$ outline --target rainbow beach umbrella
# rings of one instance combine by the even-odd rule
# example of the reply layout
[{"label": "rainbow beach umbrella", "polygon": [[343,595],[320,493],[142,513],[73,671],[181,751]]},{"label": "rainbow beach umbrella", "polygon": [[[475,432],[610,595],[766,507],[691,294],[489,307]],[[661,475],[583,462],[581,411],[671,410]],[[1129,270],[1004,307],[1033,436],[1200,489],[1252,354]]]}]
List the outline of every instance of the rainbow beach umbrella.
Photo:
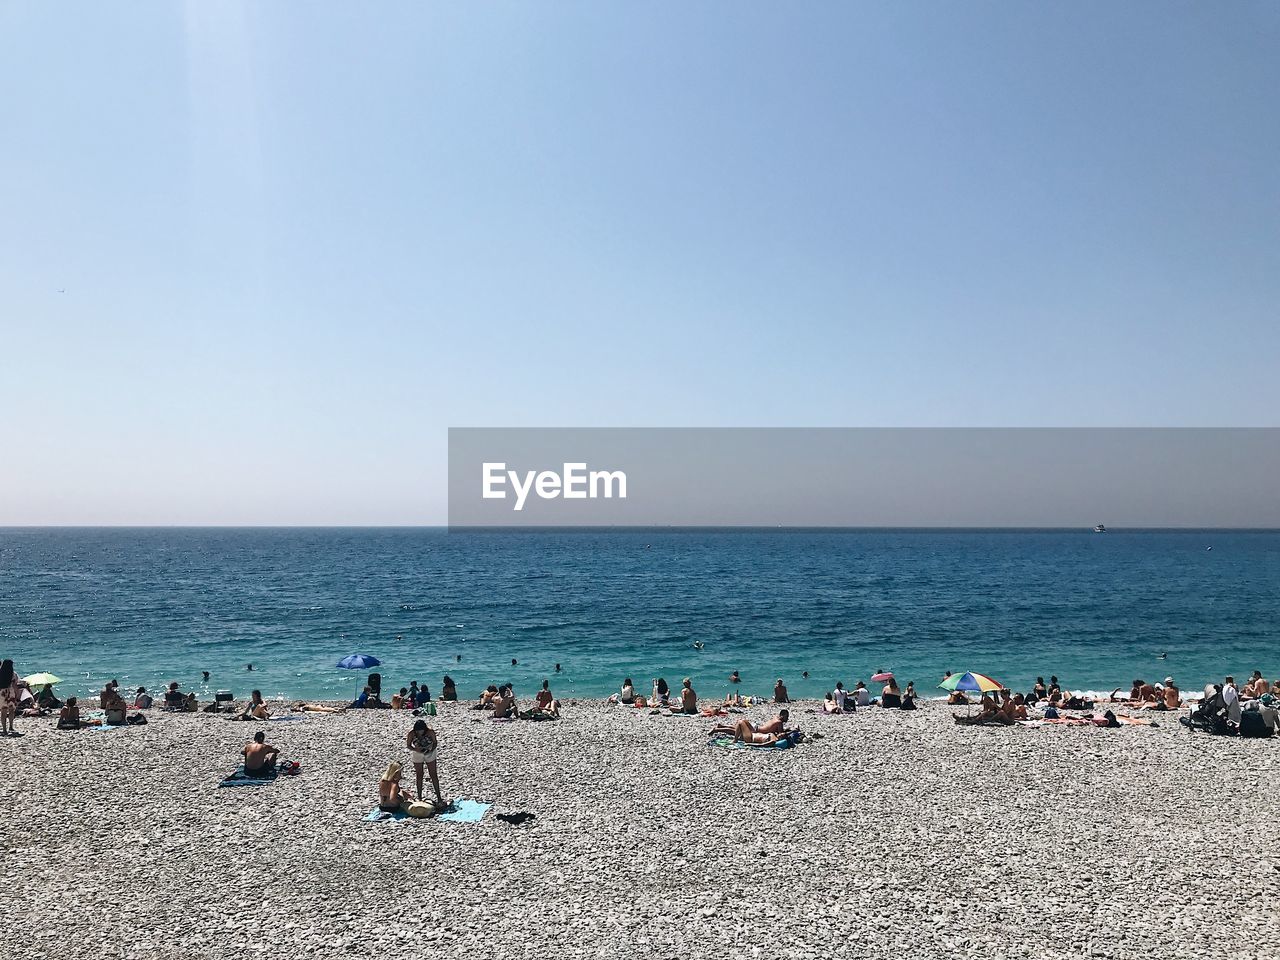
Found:
[{"label": "rainbow beach umbrella", "polygon": [[953,674],[942,681],[938,686],[943,689],[951,691],[990,693],[1004,689],[1003,684],[985,675],[972,672],[966,672],[961,674]]},{"label": "rainbow beach umbrella", "polygon": [[1003,689],[1003,685],[997,681],[985,675],[971,672],[965,672],[947,677],[939,684],[940,688],[952,691],[987,693],[992,693]]}]

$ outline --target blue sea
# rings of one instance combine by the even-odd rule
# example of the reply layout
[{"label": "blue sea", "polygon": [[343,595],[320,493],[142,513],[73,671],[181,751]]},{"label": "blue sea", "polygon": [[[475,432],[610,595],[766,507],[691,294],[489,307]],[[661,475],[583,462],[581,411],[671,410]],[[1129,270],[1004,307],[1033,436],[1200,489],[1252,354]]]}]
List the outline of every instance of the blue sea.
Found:
[{"label": "blue sea", "polygon": [[701,695],[723,696],[732,670],[741,671],[743,693],[766,694],[783,677],[793,695],[814,696],[887,668],[929,693],[946,670],[983,672],[1019,689],[1053,673],[1070,689],[1109,690],[1139,677],[1154,681],[1172,674],[1186,691],[1227,674],[1280,676],[1280,531],[772,530],[449,531],[442,529],[0,528],[0,657],[13,657],[20,674],[55,672],[65,693],[94,691],[113,676],[127,689],[179,681],[185,689],[336,699],[354,696],[365,676],[335,668],[339,657],[361,651],[381,658],[385,690],[419,680],[436,693],[446,673],[468,697],[490,682],[510,681],[526,696],[547,677],[558,696],[601,696],[615,691],[627,675],[645,688],[654,677],[691,678]]}]

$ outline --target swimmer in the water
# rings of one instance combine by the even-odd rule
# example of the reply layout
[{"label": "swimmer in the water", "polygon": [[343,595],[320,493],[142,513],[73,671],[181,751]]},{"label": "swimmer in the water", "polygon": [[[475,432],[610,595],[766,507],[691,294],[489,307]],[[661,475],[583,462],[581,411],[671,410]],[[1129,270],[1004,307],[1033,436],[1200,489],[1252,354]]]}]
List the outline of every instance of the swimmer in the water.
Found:
[{"label": "swimmer in the water", "polygon": [[206,683],[210,679],[210,675],[209,671],[205,670],[202,673],[202,678]]},{"label": "swimmer in the water", "polygon": [[704,643],[701,641],[693,641],[693,648],[700,650],[704,648]]},{"label": "swimmer in the water", "polygon": [[252,671],[254,668],[252,663],[250,663],[245,666],[248,671]]},{"label": "swimmer in the water", "polygon": [[513,658],[512,657],[511,663],[513,666],[518,664],[516,663],[518,663],[517,659]]}]

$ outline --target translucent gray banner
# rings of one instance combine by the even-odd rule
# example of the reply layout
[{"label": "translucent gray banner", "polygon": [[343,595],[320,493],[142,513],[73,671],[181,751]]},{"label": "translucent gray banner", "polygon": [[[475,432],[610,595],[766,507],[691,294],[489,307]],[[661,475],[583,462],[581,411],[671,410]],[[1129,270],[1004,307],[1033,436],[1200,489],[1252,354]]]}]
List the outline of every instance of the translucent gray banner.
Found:
[{"label": "translucent gray banner", "polygon": [[449,522],[451,527],[742,526],[827,527],[1195,527],[1280,528],[1280,428],[1168,429],[454,428],[449,431]]}]

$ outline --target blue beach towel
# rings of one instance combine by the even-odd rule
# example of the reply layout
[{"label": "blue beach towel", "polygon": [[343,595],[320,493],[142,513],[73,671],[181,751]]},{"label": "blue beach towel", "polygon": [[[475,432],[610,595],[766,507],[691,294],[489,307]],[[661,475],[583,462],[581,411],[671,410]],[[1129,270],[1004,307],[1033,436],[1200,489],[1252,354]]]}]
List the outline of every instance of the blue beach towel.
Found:
[{"label": "blue beach towel", "polygon": [[443,821],[466,823],[476,823],[480,821],[491,807],[491,803],[484,803],[468,799],[460,799],[454,801],[446,811],[439,814],[436,818]]},{"label": "blue beach towel", "polygon": [[220,788],[247,786],[262,786],[272,782],[277,779],[278,773],[274,771],[268,776],[251,776],[246,773],[243,765],[239,765],[234,772],[219,783]]},{"label": "blue beach towel", "polygon": [[708,745],[728,749],[765,750],[779,750],[792,748],[795,744],[787,737],[770,744],[750,744],[740,741],[736,741],[731,737],[715,737],[710,740]]},{"label": "blue beach towel", "polygon": [[401,811],[385,811],[376,807],[363,819],[367,822],[400,821],[408,818],[408,815]]}]

